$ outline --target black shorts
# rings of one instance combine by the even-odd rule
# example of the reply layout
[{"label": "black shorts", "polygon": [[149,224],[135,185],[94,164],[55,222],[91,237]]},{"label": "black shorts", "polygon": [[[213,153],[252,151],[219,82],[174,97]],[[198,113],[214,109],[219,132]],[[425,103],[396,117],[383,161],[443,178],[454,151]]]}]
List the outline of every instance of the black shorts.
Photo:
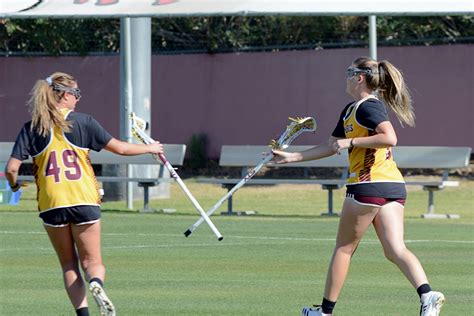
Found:
[{"label": "black shorts", "polygon": [[347,190],[347,193],[357,196],[380,197],[394,199],[406,199],[407,195],[405,183],[403,182],[376,182],[374,183],[361,183],[349,184],[346,186]]},{"label": "black shorts", "polygon": [[63,227],[68,225],[71,223],[78,225],[91,224],[96,222],[100,220],[101,214],[99,206],[85,205],[80,206],[66,207],[62,208],[58,208],[46,211],[39,214],[39,216],[43,221],[45,225],[53,227]]}]

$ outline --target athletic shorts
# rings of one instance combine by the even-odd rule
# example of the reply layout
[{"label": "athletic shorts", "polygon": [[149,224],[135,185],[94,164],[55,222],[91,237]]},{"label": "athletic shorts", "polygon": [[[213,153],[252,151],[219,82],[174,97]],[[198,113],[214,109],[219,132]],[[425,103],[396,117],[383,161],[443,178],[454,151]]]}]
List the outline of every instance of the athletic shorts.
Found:
[{"label": "athletic shorts", "polygon": [[68,225],[72,223],[76,225],[80,225],[91,224],[99,221],[101,216],[100,207],[98,206],[81,205],[81,206],[66,207],[62,208],[58,208],[39,213],[39,217],[43,220],[44,225],[54,227],[63,227]]},{"label": "athletic shorts", "polygon": [[406,199],[402,198],[392,198],[374,197],[361,195],[346,193],[346,198],[349,198],[355,201],[357,204],[361,205],[379,207],[392,202],[395,202],[399,204],[403,207],[405,203]]}]

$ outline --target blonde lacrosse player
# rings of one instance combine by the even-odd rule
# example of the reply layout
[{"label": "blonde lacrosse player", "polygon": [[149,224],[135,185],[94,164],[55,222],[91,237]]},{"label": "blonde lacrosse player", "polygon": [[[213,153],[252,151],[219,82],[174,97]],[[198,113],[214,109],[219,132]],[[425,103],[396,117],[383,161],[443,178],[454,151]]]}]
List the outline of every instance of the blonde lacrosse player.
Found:
[{"label": "blonde lacrosse player", "polygon": [[399,70],[386,60],[378,62],[367,57],[360,57],[353,61],[347,71],[346,91],[354,100],[344,108],[332,134],[326,142],[301,152],[286,152],[275,150],[274,164],[318,159],[338,154],[343,150],[349,150],[349,163],[350,173],[347,186],[347,191],[340,218],[335,247],[328,270],[323,300],[321,305],[303,308],[302,316],[320,316],[331,315],[346,278],[351,260],[361,239],[368,228],[372,224],[382,245],[386,258],[397,266],[417,291],[421,302],[420,315],[427,316],[439,315],[444,299],[443,293],[432,291],[423,268],[416,256],[404,244],[404,208],[406,193],[404,180],[394,161],[391,148],[397,144],[397,136],[387,114],[386,105],[390,108],[401,122],[414,127],[414,114],[409,93]]},{"label": "blonde lacrosse player", "polygon": [[17,138],[5,171],[9,183],[14,191],[22,186],[17,180],[18,172],[22,161],[32,155],[35,174],[39,215],[61,265],[65,288],[77,315],[89,315],[84,281],[81,276],[79,263],[89,284],[89,288],[99,308],[101,315],[115,315],[115,309],[104,290],[105,269],[101,255],[101,245],[100,198],[98,185],[89,158],[89,150],[99,151],[104,149],[120,155],[158,154],[163,152],[163,146],[158,142],[147,145],[126,143],[114,138],[90,115],[73,112],[81,96],[77,82],[72,76],[65,73],[57,72],[43,80],[38,80],[32,90],[32,95],[29,103],[32,119],[23,126]]}]

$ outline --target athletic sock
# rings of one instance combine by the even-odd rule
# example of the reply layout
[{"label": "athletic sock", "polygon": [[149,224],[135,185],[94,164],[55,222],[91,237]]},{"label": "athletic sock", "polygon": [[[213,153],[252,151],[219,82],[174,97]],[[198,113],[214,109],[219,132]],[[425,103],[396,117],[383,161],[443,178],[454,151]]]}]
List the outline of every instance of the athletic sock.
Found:
[{"label": "athletic sock", "polygon": [[89,312],[88,307],[82,307],[84,308],[80,308],[76,310],[76,315],[79,316],[89,316]]},{"label": "athletic sock", "polygon": [[103,281],[101,279],[97,278],[92,278],[91,280],[90,278],[89,284],[93,282],[97,282],[102,288],[103,286]]},{"label": "athletic sock", "polygon": [[425,294],[432,291],[432,290],[429,284],[427,283],[425,284],[423,284],[417,288],[417,292],[421,299],[421,295],[424,294]]},{"label": "athletic sock", "polygon": [[328,314],[332,314],[335,306],[336,302],[334,302],[330,301],[323,297],[322,305],[321,305],[323,313]]}]

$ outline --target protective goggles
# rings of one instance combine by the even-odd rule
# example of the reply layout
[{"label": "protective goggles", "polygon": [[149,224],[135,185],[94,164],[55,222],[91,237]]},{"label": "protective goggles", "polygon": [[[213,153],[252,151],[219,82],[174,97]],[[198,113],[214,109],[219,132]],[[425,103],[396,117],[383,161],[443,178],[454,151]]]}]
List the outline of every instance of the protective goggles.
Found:
[{"label": "protective goggles", "polygon": [[77,101],[79,101],[81,97],[81,92],[79,88],[66,87],[64,86],[54,84],[53,89],[57,91],[63,91],[69,93],[73,95]]},{"label": "protective goggles", "polygon": [[354,77],[355,75],[360,73],[365,74],[374,74],[379,73],[375,71],[375,72],[370,69],[362,69],[355,67],[349,67],[346,71],[347,77],[350,78]]}]

